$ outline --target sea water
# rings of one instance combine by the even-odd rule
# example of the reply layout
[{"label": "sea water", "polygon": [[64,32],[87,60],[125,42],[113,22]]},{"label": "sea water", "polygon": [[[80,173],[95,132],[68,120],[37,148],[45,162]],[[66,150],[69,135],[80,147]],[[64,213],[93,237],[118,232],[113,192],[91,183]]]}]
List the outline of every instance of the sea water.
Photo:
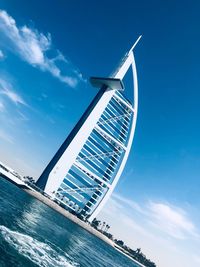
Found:
[{"label": "sea water", "polygon": [[104,242],[53,210],[14,185],[0,177],[0,267],[34,267],[38,266],[45,267],[71,267],[75,266],[86,267],[138,267],[135,263]]}]

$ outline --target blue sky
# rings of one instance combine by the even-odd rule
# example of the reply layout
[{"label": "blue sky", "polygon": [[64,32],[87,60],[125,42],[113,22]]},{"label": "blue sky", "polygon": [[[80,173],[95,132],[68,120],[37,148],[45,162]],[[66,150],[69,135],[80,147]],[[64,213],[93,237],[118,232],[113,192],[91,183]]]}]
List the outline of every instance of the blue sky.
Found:
[{"label": "blue sky", "polygon": [[75,124],[96,93],[96,89],[90,87],[87,81],[90,76],[108,76],[117,65],[120,59],[141,33],[143,37],[135,50],[139,84],[139,106],[137,126],[132,150],[126,167],[113,196],[99,217],[110,223],[112,232],[134,247],[141,246],[145,253],[162,267],[177,266],[186,267],[199,264],[198,248],[200,244],[199,212],[200,206],[199,190],[200,186],[200,132],[199,119],[200,109],[199,105],[200,91],[199,73],[200,51],[199,11],[200,5],[197,1],[133,1],[58,1],[48,1],[48,6],[40,1],[14,1],[1,1],[0,26],[0,159],[21,173],[38,177],[59,146]]}]

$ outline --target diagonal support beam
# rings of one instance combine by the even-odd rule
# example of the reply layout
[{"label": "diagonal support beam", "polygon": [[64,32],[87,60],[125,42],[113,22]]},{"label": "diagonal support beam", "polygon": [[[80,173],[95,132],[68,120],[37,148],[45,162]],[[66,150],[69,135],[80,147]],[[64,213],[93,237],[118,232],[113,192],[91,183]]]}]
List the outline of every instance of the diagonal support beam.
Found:
[{"label": "diagonal support beam", "polygon": [[117,151],[112,151],[105,153],[101,153],[90,156],[86,156],[82,158],[81,157],[76,160],[76,162],[86,161],[88,160],[97,159],[104,158],[112,156],[116,154],[118,155],[117,152],[119,151],[115,150]]},{"label": "diagonal support beam", "polygon": [[104,184],[109,188],[111,187],[111,185],[98,176],[96,175],[92,172],[86,167],[82,164],[79,162],[75,162],[74,165],[86,173],[87,173],[91,176],[93,177],[100,182]]},{"label": "diagonal support beam", "polygon": [[125,113],[125,114],[109,118],[110,119],[103,120],[98,122],[97,125],[103,125],[107,123],[112,122],[118,121],[131,115],[129,113]]},{"label": "diagonal support beam", "polygon": [[119,95],[115,94],[114,97],[115,98],[123,104],[130,110],[134,113],[135,111],[133,107],[128,103],[122,99]]},{"label": "diagonal support beam", "polygon": [[100,133],[104,138],[108,137],[106,138],[112,141],[117,145],[123,149],[125,151],[126,151],[126,147],[120,142],[113,137],[105,131],[102,129],[97,125],[95,127],[98,132],[100,132]]}]

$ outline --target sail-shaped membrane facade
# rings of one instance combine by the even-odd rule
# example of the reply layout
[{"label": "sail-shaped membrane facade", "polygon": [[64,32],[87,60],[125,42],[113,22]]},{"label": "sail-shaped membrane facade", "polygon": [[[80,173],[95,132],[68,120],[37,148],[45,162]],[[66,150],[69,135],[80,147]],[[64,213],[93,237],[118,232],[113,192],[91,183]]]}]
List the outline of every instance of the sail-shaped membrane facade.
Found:
[{"label": "sail-shaped membrane facade", "polygon": [[[100,211],[114,189],[123,170],[129,154],[134,134],[137,116],[138,96],[137,75],[133,52],[131,49],[127,54],[114,74],[109,78],[92,78],[91,82],[101,87],[97,95],[72,131],[46,168],[38,180],[37,185],[41,188],[48,194],[54,197],[62,206],[83,218],[86,218],[91,221]],[[133,93],[134,95],[132,104],[125,96],[122,81],[129,68],[132,68],[133,80]]]}]

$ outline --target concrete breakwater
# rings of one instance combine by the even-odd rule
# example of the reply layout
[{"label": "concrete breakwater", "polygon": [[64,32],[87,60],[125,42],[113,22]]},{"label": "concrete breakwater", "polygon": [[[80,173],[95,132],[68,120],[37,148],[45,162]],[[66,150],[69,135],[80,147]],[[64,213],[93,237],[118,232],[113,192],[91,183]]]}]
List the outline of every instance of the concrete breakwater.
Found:
[{"label": "concrete breakwater", "polygon": [[90,233],[94,235],[105,242],[114,247],[114,242],[98,231],[85,222],[82,221],[78,218],[66,210],[50,199],[38,192],[30,189],[22,188],[23,190],[40,201],[61,214],[72,221],[73,222],[77,224],[84,229]]}]

